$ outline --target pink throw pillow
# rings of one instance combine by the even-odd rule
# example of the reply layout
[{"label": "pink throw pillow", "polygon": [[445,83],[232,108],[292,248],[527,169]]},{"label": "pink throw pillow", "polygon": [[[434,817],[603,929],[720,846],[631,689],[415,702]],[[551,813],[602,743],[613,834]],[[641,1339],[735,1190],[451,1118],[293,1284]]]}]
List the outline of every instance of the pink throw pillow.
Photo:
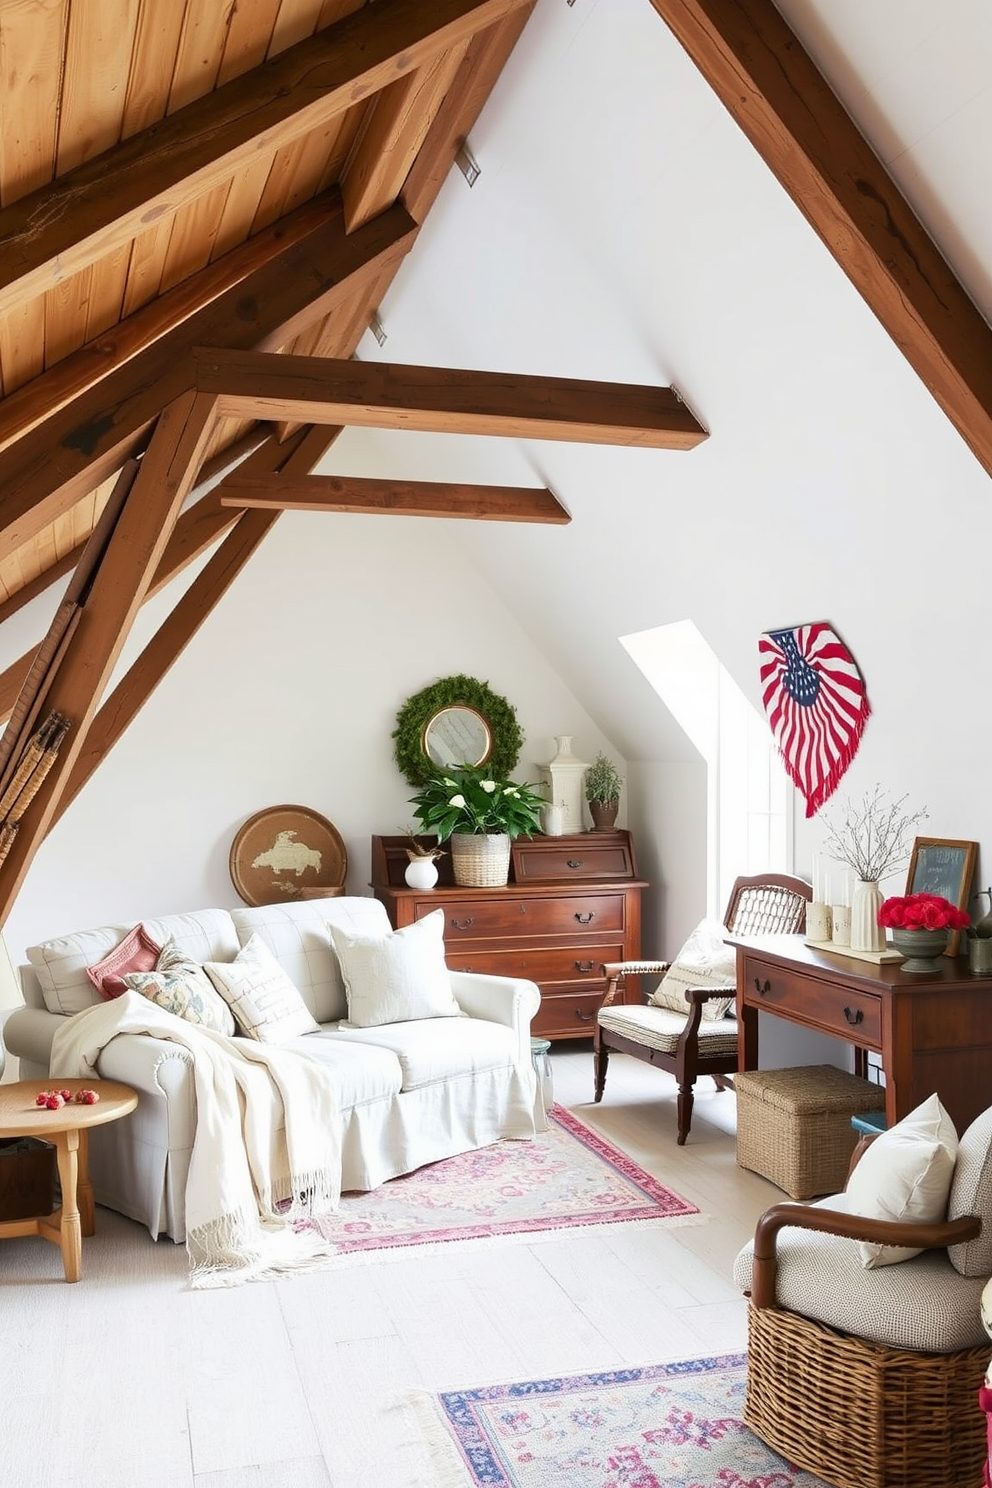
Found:
[{"label": "pink throw pillow", "polygon": [[128,973],[153,971],[162,949],[148,934],[142,924],[135,926],[121,942],[99,962],[85,969],[87,976],[105,999],[110,1000],[121,996],[127,989],[122,977]]}]

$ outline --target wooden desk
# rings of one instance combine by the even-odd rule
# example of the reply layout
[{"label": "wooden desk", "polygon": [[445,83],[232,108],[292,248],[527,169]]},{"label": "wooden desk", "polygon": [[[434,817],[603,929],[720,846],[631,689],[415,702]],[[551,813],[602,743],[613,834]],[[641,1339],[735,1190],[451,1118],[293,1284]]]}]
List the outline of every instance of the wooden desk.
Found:
[{"label": "wooden desk", "polygon": [[[960,1132],[992,1102],[992,979],[971,977],[966,958],[940,957],[934,975],[902,973],[899,963],[875,964],[806,946],[801,936],[784,935],[748,938],[727,937],[737,950],[737,1013],[739,1021],[739,1069],[753,1069],[759,1066],[758,1014],[760,1010],[854,1044],[858,1050],[879,1052],[886,1083],[886,1114],[890,1126],[936,1091]],[[865,1054],[861,1051],[858,1065],[863,1073]]]}]

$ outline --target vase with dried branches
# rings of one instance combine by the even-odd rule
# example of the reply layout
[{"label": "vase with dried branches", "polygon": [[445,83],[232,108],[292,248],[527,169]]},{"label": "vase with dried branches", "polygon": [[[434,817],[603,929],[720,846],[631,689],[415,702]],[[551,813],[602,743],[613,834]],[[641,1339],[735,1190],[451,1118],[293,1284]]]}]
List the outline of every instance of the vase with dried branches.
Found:
[{"label": "vase with dried branches", "polygon": [[913,812],[905,811],[906,795],[893,800],[887,790],[877,783],[858,803],[846,798],[834,814],[826,818],[825,849],[832,858],[847,865],[857,877],[851,899],[851,949],[864,952],[881,952],[885,947],[885,933],[877,918],[884,900],[878,883],[909,858],[918,825],[929,816],[926,808]]}]

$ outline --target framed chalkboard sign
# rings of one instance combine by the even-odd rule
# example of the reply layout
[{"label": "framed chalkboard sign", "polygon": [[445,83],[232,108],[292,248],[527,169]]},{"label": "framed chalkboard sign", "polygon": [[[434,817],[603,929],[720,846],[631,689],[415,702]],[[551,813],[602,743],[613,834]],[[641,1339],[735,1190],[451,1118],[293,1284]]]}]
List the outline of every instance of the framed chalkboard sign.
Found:
[{"label": "framed chalkboard sign", "polygon": [[[966,909],[969,902],[977,855],[977,843],[972,841],[924,838],[917,837],[915,841],[909,866],[906,889],[907,894],[926,892],[944,897],[961,909]],[[961,932],[951,933],[947,953],[952,956],[957,954]]]}]

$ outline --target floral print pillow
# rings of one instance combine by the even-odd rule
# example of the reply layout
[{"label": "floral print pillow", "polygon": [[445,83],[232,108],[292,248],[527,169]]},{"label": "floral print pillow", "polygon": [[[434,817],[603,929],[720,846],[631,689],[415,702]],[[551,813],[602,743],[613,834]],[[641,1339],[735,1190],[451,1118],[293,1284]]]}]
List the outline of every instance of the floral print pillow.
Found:
[{"label": "floral print pillow", "polygon": [[123,978],[126,987],[143,995],[163,1009],[187,1021],[226,1035],[234,1035],[237,1027],[231,1010],[218,993],[201,965],[188,957],[169,940],[160,955],[154,971],[128,973]]}]

